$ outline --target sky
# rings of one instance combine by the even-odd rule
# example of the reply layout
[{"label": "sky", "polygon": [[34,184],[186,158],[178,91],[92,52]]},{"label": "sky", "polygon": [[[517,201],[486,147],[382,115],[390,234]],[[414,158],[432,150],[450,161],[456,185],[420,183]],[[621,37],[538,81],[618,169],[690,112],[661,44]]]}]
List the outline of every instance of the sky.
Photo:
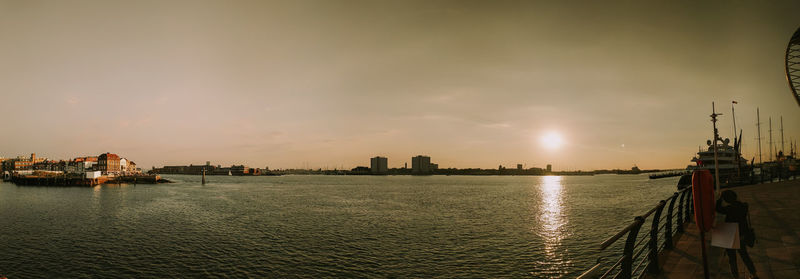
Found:
[{"label": "sky", "polygon": [[[780,146],[779,118],[783,116],[785,140],[800,140],[800,108],[792,98],[784,72],[784,54],[789,38],[800,25],[798,1],[751,3],[743,1],[546,1],[188,1],[68,1],[0,0],[0,110],[4,119],[0,133],[0,157],[31,154],[58,160],[113,151],[143,167],[192,164],[244,164],[251,167],[345,169],[369,165],[370,156],[388,156],[389,167],[402,167],[413,156],[424,153],[442,168],[515,166],[542,167],[551,163],[555,170],[630,168],[683,168],[712,134],[710,115],[713,101],[722,114],[718,126],[722,137],[733,137],[731,102],[735,101],[737,128],[743,129],[745,158],[757,157],[756,108],[760,108],[764,156],[767,160],[768,118],[772,117],[773,139]],[[562,139],[561,144],[543,143],[541,137]]]}]

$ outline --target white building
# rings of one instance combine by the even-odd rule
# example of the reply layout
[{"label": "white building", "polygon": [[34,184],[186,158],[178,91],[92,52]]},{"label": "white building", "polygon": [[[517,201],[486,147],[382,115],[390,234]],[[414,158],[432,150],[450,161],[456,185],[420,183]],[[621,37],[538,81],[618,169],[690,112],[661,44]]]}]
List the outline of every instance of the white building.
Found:
[{"label": "white building", "polygon": [[102,175],[101,171],[89,171],[85,172],[85,178],[90,179],[95,179],[101,177]]},{"label": "white building", "polygon": [[88,171],[92,170],[93,166],[98,162],[95,161],[69,161],[65,169],[65,172],[69,173],[82,174]]}]

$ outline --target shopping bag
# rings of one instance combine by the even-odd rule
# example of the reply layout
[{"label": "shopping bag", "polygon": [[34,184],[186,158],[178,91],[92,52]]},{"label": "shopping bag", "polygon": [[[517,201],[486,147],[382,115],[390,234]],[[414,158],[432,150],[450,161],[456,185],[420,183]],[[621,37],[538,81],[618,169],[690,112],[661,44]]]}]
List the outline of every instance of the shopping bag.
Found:
[{"label": "shopping bag", "polygon": [[740,249],[740,244],[738,223],[721,223],[712,229],[711,244],[713,246],[720,247],[728,249]]}]

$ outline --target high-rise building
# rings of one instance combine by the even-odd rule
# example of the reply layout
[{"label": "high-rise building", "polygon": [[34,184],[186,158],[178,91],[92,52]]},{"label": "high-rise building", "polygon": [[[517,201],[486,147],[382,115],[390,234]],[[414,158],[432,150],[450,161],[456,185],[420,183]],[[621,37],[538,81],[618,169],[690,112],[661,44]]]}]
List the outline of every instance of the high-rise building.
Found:
[{"label": "high-rise building", "polygon": [[547,164],[546,167],[547,172],[552,172],[552,168],[551,164]]},{"label": "high-rise building", "polygon": [[417,174],[428,174],[431,172],[431,168],[430,157],[421,155],[417,155],[419,156],[412,157],[412,173]]},{"label": "high-rise building", "polygon": [[522,170],[523,168],[523,164],[517,164],[517,170]]},{"label": "high-rise building", "polygon": [[371,169],[370,169],[372,174],[386,174],[388,171],[388,159],[385,157],[376,156],[376,157],[371,158]]}]

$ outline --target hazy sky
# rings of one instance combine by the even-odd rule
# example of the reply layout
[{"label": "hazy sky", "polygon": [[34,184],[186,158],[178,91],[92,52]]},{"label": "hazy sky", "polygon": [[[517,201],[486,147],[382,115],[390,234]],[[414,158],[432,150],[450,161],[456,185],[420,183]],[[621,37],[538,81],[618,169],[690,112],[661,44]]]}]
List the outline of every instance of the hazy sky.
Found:
[{"label": "hazy sky", "polygon": [[[143,167],[191,163],[238,164],[273,168],[369,166],[369,156],[387,155],[390,167],[399,167],[416,154],[427,154],[442,167],[494,167],[519,163],[541,167],[551,162],[555,169],[644,168],[682,168],[711,135],[711,101],[723,112],[719,131],[731,138],[730,101],[737,100],[737,125],[744,130],[746,158],[754,157],[756,107],[760,107],[765,139],[769,115],[773,118],[774,139],[780,144],[779,117],[784,116],[785,139],[800,139],[800,110],[789,92],[783,68],[785,45],[799,24],[800,1],[756,3],[652,1],[548,1],[196,1],[0,1],[0,110],[3,119],[0,131],[0,156],[9,157],[34,153],[53,159],[113,152],[131,159]],[[544,148],[538,139],[550,130],[561,134],[566,143],[557,150]]]}]

